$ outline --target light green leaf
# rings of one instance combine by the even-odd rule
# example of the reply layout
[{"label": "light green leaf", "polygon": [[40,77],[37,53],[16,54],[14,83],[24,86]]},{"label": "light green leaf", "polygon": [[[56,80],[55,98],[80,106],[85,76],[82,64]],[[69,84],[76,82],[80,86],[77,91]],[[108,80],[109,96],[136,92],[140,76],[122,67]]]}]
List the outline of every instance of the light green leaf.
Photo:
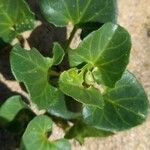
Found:
[{"label": "light green leaf", "polygon": [[31,100],[36,104],[37,104],[39,108],[44,109],[48,108],[59,100],[59,96],[61,93],[58,89],[49,84],[48,79],[48,73],[49,69],[52,65],[53,61],[52,59],[43,57],[36,49],[31,49],[33,50],[28,51],[22,48],[18,45],[16,45],[13,49],[11,53],[11,58],[10,56],[11,62],[11,68],[14,75],[17,80],[24,83],[30,95]]},{"label": "light green leaf", "polygon": [[65,26],[69,23],[71,22],[74,25],[80,24],[88,22],[98,22],[103,23],[113,21],[111,22],[115,22],[116,20],[117,11],[116,4],[116,0],[58,0],[60,1],[52,0],[39,0],[42,12],[46,19],[51,23],[52,23],[57,26]]},{"label": "light green leaf", "polygon": [[96,82],[104,84],[104,85],[112,87],[121,77],[128,63],[129,59],[130,52],[131,46],[131,41],[129,33],[122,27],[118,25],[111,23],[107,23],[98,30],[92,33],[86,38],[81,43],[78,48],[74,50],[70,50],[69,57],[71,66],[76,66],[82,63],[86,63],[90,65],[91,66],[91,70],[96,81]]},{"label": "light green leaf", "polygon": [[6,102],[4,102],[0,108],[0,117],[1,117],[7,121],[11,122],[19,112],[21,110],[27,107],[23,101],[22,100],[20,96],[13,96],[6,100]]},{"label": "light green leaf", "polygon": [[66,94],[67,95],[73,98],[79,102],[85,104],[95,106],[101,108],[103,107],[103,101],[102,96],[99,90],[91,86],[89,87],[85,87],[84,84],[84,71],[80,71],[74,68],[68,71],[64,71],[61,75],[60,77],[59,84],[60,90]]},{"label": "light green leaf", "polygon": [[84,143],[84,139],[88,137],[104,137],[112,135],[113,133],[97,129],[84,123],[80,121],[78,123],[74,124],[74,126],[70,128],[67,132],[65,136],[65,138],[70,139],[74,139],[74,138],[82,144]]},{"label": "light green leaf", "polygon": [[83,116],[86,123],[100,129],[108,131],[118,131],[125,130],[140,124],[144,122],[147,116],[148,110],[148,99],[142,86],[141,85],[131,73],[127,72],[125,72],[122,78],[116,84],[114,88],[110,89],[109,88],[103,96],[104,98],[105,105],[103,109],[98,109],[95,107],[90,107],[88,106],[84,107],[83,112]]},{"label": "light green leaf", "polygon": [[48,117],[43,115],[35,117],[35,118],[31,121],[27,127],[27,128],[22,138],[22,142],[21,147],[22,150],[63,150],[71,150],[71,146],[67,140],[63,139],[58,140],[54,141],[52,141],[48,140],[47,133],[52,131],[52,120]]},{"label": "light green leaf", "polygon": [[64,57],[65,53],[63,49],[60,45],[59,43],[54,43],[53,54],[53,65],[59,65],[62,61]]},{"label": "light green leaf", "polygon": [[59,117],[66,119],[74,119],[80,116],[82,114],[72,112],[68,110],[64,99],[64,95],[62,94],[60,97],[59,101],[57,101],[54,105],[49,107],[48,112],[53,115]]},{"label": "light green leaf", "polygon": [[28,6],[25,2],[24,0],[0,0],[0,37],[6,42],[11,42],[14,37],[18,35],[18,34],[27,30],[29,30],[33,28],[34,26],[34,16],[31,11],[30,11]]}]

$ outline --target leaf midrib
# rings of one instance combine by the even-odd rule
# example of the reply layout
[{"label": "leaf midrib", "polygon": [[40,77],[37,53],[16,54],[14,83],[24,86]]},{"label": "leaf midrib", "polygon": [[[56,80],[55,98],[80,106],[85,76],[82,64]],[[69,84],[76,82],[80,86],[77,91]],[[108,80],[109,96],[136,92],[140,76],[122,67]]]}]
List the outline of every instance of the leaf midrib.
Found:
[{"label": "leaf midrib", "polygon": [[[136,112],[123,106],[124,105],[119,105],[121,104],[117,103],[111,99],[105,99],[105,101],[107,101],[113,105],[114,106],[120,107],[121,108],[129,112],[130,112],[135,115],[143,119],[141,115],[140,115]],[[145,116],[144,113],[143,115]]]},{"label": "leaf midrib", "polygon": [[[107,48],[115,35],[116,35],[116,31],[118,30],[118,25],[117,28],[116,28],[114,33],[113,31],[113,35],[112,33],[111,37],[107,42],[101,51],[98,55],[97,58],[96,58],[94,63],[96,64],[96,63],[99,59],[103,53]],[[103,37],[101,36],[100,36],[101,38]],[[100,30],[102,30],[101,28]],[[115,26],[116,26],[116,25],[115,24]],[[100,47],[99,48],[100,50]]]},{"label": "leaf midrib", "polygon": [[82,16],[81,14],[80,19],[79,17],[77,23],[81,22],[81,21],[85,14],[88,9],[88,8],[90,5],[92,1],[93,0],[89,0],[87,3],[87,5],[86,5],[84,10],[83,11]]}]

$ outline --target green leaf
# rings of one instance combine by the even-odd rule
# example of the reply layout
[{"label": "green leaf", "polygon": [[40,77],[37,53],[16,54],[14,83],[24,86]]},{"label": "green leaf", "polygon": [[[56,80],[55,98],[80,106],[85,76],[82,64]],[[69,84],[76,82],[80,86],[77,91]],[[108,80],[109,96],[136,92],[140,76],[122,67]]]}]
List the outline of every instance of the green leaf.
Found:
[{"label": "green leaf", "polygon": [[22,145],[21,149],[24,150],[62,150],[63,147],[63,150],[71,150],[71,147],[68,141],[64,139],[62,139],[54,141],[49,141],[47,136],[47,133],[52,131],[52,120],[48,117],[43,115],[35,117],[35,118],[31,121],[27,127],[27,128],[22,138]]},{"label": "green leaf", "polygon": [[140,124],[144,122],[147,116],[148,110],[148,99],[142,86],[141,85],[132,74],[126,71],[123,75],[123,77],[116,84],[114,88],[110,89],[107,90],[103,96],[104,98],[105,105],[103,109],[98,109],[94,107],[85,106],[83,110],[83,116],[86,123],[100,129],[108,131],[118,131],[125,130]]},{"label": "green leaf", "polygon": [[24,0],[1,0],[0,3],[0,37],[2,37],[5,42],[11,42],[14,37],[18,35],[18,34],[27,30],[29,30],[33,28],[34,26],[34,16],[29,9],[28,5],[26,4]]},{"label": "green leaf", "polygon": [[70,139],[74,139],[74,138],[82,144],[84,143],[84,139],[88,137],[104,137],[112,135],[113,133],[97,129],[84,123],[80,121],[78,122],[72,127],[68,130],[65,136],[65,138]]},{"label": "green leaf", "polygon": [[47,20],[48,21],[51,23],[52,23],[57,26],[65,26],[69,23],[71,22],[74,25],[90,22],[98,22],[102,23],[109,22],[116,22],[117,11],[116,4],[116,0],[72,0],[58,0],[60,1],[52,0],[39,0],[41,9],[43,14]]},{"label": "green leaf", "polygon": [[48,112],[53,115],[59,117],[66,119],[74,119],[78,117],[80,117],[78,116],[82,114],[72,112],[67,109],[66,104],[64,99],[64,95],[62,94],[59,100],[60,101],[55,102],[57,103],[55,104],[54,105],[49,107]]},{"label": "green leaf", "polygon": [[48,73],[49,69],[52,65],[53,61],[52,59],[43,57],[36,49],[31,49],[33,50],[28,51],[22,48],[18,45],[16,45],[13,49],[11,53],[11,68],[14,75],[17,80],[24,83],[30,95],[31,100],[36,104],[37,104],[40,109],[46,109],[48,108],[59,100],[59,97],[61,93],[58,89],[49,84],[48,79]]},{"label": "green leaf", "polygon": [[22,100],[20,96],[13,96],[6,100],[6,102],[4,102],[0,108],[0,117],[1,117],[7,121],[11,122],[19,112],[23,109],[27,107],[23,101]]},{"label": "green leaf", "polygon": [[85,87],[84,84],[84,70],[80,72],[80,71],[75,68],[73,68],[68,71],[64,71],[61,75],[59,80],[59,84],[60,90],[66,94],[67,95],[73,98],[79,102],[85,104],[95,106],[101,108],[103,107],[103,101],[102,96],[99,90],[91,86],[89,87]]},{"label": "green leaf", "polygon": [[113,87],[116,82],[120,79],[129,61],[129,58],[131,46],[131,41],[129,33],[122,27],[118,25],[111,23],[107,23],[98,30],[92,33],[87,37],[81,43],[78,48],[74,50],[70,50],[69,57],[71,66],[76,66],[83,63],[89,64],[91,67],[92,72],[95,79],[97,83],[101,83],[107,86]]},{"label": "green leaf", "polygon": [[59,65],[62,61],[64,57],[65,53],[63,49],[60,45],[59,43],[54,43],[53,54],[53,65]]}]

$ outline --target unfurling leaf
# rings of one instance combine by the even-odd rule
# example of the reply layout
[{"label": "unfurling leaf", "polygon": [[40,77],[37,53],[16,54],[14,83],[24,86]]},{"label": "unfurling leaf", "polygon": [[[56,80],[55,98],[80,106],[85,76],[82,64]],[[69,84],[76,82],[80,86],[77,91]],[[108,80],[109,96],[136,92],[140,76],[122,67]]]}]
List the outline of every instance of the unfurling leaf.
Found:
[{"label": "unfurling leaf", "polygon": [[86,123],[100,129],[108,131],[118,131],[125,130],[140,124],[144,122],[147,116],[148,110],[148,101],[147,97],[143,88],[140,84],[132,74],[126,71],[123,75],[123,77],[116,84],[114,88],[106,90],[104,95],[103,96],[104,102],[105,104],[103,109],[99,109],[95,107],[85,106],[83,110],[83,116]]},{"label": "unfurling leaf", "polygon": [[73,98],[79,102],[88,105],[90,105],[101,108],[103,107],[103,99],[100,91],[92,86],[86,87],[86,84],[84,87],[84,70],[80,72],[75,68],[74,68],[67,71],[63,72],[60,77],[59,84],[59,86],[62,92],[63,92],[67,95]]},{"label": "unfurling leaf", "polygon": [[85,63],[91,66],[90,70],[91,70],[96,82],[111,87],[113,87],[115,84],[121,77],[126,68],[127,65],[129,61],[129,58],[131,46],[131,41],[129,33],[122,27],[118,25],[111,23],[107,23],[98,30],[94,32],[93,32],[81,42],[77,49],[71,50],[69,52],[70,65],[73,66],[77,66],[83,63]]},{"label": "unfurling leaf", "polygon": [[27,127],[27,128],[24,134],[23,134],[21,146],[21,150],[63,150],[71,150],[71,146],[67,140],[66,139],[62,139],[53,141],[48,140],[47,133],[52,131],[52,120],[48,117],[43,115],[35,117],[32,121],[31,121]]}]

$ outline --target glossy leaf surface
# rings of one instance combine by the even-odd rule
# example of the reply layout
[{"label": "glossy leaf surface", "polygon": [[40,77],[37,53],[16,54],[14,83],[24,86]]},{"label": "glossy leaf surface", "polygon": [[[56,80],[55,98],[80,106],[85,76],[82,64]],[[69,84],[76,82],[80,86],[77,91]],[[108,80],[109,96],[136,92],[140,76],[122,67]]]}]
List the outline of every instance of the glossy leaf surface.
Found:
[{"label": "glossy leaf surface", "polygon": [[29,51],[26,50],[21,48],[19,45],[16,45],[13,49],[11,53],[11,68],[14,75],[17,80],[24,83],[30,95],[31,99],[34,103],[38,105],[38,107],[43,109],[48,108],[59,100],[60,91],[56,88],[50,85],[48,81],[48,72],[50,67],[52,66],[53,60],[50,58],[43,57],[36,49],[33,49]]},{"label": "glossy leaf surface", "polygon": [[129,33],[122,27],[118,25],[111,23],[107,23],[98,30],[94,32],[93,32],[81,42],[77,49],[69,51],[70,65],[72,66],[76,66],[83,63],[89,64],[91,67],[92,72],[96,82],[101,83],[107,86],[112,87],[113,87],[116,82],[120,79],[128,63],[129,59],[130,52],[131,46],[131,41]]},{"label": "glossy leaf surface", "polygon": [[33,28],[34,24],[34,16],[29,9],[28,5],[26,4],[24,0],[0,0],[0,37],[2,37],[5,42],[11,42],[14,37],[18,35],[18,34],[27,30],[29,30]]},{"label": "glossy leaf surface", "polygon": [[52,23],[57,26],[65,26],[69,23],[71,22],[73,25],[85,23],[90,22],[98,22],[102,23],[109,22],[115,22],[116,20],[117,11],[116,4],[116,0],[56,0],[39,0],[42,12],[46,19],[51,23]]},{"label": "glossy leaf surface", "polygon": [[114,88],[110,89],[107,90],[104,95],[104,99],[105,105],[103,109],[98,109],[95,107],[84,107],[83,114],[84,120],[89,124],[99,129],[105,130],[108,131],[119,131],[128,129],[144,122],[147,116],[148,110],[148,101],[147,97],[143,88],[140,84],[132,74],[128,72],[125,72],[121,80],[119,80],[116,84]]},{"label": "glossy leaf surface", "polygon": [[43,115],[35,117],[35,118],[31,121],[27,127],[27,128],[22,138],[22,142],[21,149],[24,150],[62,150],[62,147],[65,150],[71,150],[71,147],[68,141],[64,139],[62,139],[54,141],[50,141],[46,135],[47,133],[52,131],[52,120],[48,117]]}]

